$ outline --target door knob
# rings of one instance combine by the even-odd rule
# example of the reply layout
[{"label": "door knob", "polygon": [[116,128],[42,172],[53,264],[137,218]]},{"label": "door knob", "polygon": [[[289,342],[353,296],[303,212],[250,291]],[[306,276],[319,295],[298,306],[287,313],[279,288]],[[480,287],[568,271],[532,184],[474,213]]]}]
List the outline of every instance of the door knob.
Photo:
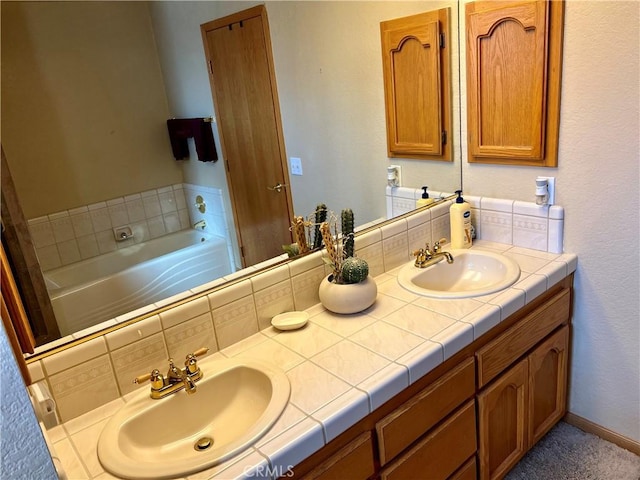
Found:
[{"label": "door knob", "polygon": [[267,187],[270,190],[275,191],[279,193],[281,192],[283,188],[287,186],[286,184],[277,183],[275,186]]}]

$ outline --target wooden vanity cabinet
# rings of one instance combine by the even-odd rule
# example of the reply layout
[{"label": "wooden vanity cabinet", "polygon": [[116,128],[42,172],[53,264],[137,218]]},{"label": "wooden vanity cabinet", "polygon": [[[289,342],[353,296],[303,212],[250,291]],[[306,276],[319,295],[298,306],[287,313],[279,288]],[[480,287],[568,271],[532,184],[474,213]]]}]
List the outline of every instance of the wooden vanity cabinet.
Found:
[{"label": "wooden vanity cabinet", "polygon": [[503,477],[515,464],[566,412],[568,350],[572,276],[570,276],[514,314],[363,419],[292,470],[294,478],[331,480],[362,479],[397,480],[423,478],[449,480],[498,479]]},{"label": "wooden vanity cabinet", "polygon": [[473,396],[475,392],[475,365],[472,357],[466,359],[427,388],[376,423],[376,430],[378,441],[378,451],[381,465],[385,465],[465,401]]},{"label": "wooden vanity cabinet", "polygon": [[472,456],[454,475],[451,476],[449,480],[477,480],[477,463],[476,456]]},{"label": "wooden vanity cabinet", "polygon": [[564,1],[532,0],[506,2],[486,0],[467,3],[465,7],[466,37],[468,124],[468,162],[476,162],[553,167],[557,166],[564,7]]},{"label": "wooden vanity cabinet", "polygon": [[302,478],[306,480],[357,479],[364,479],[368,478],[374,474],[375,468],[373,458],[373,449],[372,436],[371,432],[366,431],[316,467]]},{"label": "wooden vanity cabinet", "polygon": [[[566,402],[570,301],[570,291],[565,289],[477,352],[478,377],[481,390],[478,395],[479,470],[481,480],[502,478],[522,457],[566,412]],[[501,365],[504,371],[496,370],[496,365]]]},{"label": "wooden vanity cabinet", "polygon": [[430,433],[420,440],[405,453],[401,455],[382,471],[379,478],[383,480],[400,480],[420,478],[428,478],[432,480],[445,480],[455,473],[469,458],[475,454],[477,448],[476,439],[476,421],[475,400],[470,400]]}]

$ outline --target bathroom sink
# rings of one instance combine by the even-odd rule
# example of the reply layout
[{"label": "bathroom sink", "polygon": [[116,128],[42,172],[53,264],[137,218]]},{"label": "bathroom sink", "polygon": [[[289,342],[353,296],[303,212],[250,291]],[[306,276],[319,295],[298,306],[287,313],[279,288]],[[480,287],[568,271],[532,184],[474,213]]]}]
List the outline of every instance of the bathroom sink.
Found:
[{"label": "bathroom sink", "polygon": [[104,468],[115,476],[134,479],[159,479],[185,476],[214,466],[254,444],[276,421],[288,403],[290,392],[290,383],[285,373],[274,366],[252,360],[236,359],[220,360],[205,359],[199,362],[204,377],[196,383],[197,391],[189,395],[183,390],[159,400],[149,399],[149,388],[143,389],[121,408],[105,425],[98,442],[98,457]]},{"label": "bathroom sink", "polygon": [[451,265],[445,260],[425,268],[415,267],[413,261],[403,267],[398,274],[398,281],[401,286],[410,291],[419,295],[437,298],[464,298],[485,295],[497,292],[514,284],[520,278],[520,269],[518,264],[510,258],[497,253],[479,250],[454,249],[449,251],[453,257],[454,261]]}]

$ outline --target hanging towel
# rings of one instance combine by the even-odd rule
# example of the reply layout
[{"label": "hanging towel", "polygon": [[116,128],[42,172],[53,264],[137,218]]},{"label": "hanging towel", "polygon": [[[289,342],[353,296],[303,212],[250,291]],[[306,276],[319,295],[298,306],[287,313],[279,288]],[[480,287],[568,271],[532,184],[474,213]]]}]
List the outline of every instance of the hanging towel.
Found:
[{"label": "hanging towel", "polygon": [[191,118],[189,119],[171,119],[167,120],[167,125],[173,154],[176,160],[180,160],[189,157],[189,152],[187,138],[194,138],[197,156],[200,161],[207,162],[215,162],[218,158],[212,131],[211,122],[203,118]]}]

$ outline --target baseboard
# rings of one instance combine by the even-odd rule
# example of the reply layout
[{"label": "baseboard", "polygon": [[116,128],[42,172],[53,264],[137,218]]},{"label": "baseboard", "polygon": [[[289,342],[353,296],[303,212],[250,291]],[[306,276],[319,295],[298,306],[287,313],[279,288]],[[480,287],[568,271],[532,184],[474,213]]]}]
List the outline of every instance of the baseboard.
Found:
[{"label": "baseboard", "polygon": [[563,420],[567,423],[572,425],[588,433],[591,433],[601,438],[617,445],[638,455],[640,455],[640,443],[617,433],[570,412],[567,412]]}]

